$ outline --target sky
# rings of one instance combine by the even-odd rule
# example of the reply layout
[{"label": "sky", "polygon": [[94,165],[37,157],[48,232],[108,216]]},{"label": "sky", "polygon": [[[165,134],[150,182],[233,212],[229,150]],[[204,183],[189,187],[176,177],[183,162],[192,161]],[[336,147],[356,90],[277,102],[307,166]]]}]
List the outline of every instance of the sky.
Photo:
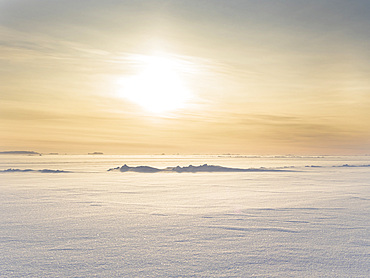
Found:
[{"label": "sky", "polygon": [[156,0],[107,0],[103,1],[91,0],[0,0],[0,151],[21,150],[78,154],[97,151],[109,154],[240,154],[351,155],[370,154],[370,2],[366,0],[347,1],[343,0],[269,0],[263,1],[241,0]]}]

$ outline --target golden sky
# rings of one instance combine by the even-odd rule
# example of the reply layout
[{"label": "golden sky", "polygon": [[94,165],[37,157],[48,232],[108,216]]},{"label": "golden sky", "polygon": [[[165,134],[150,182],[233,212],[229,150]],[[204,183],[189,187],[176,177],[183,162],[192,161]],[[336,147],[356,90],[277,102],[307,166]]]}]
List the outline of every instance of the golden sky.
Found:
[{"label": "golden sky", "polygon": [[370,154],[370,2],[366,0],[259,1],[245,0],[171,0],[124,1],[112,0],[101,1],[39,0],[0,0],[0,151],[17,150],[32,150],[41,152],[80,153],[99,151],[109,154],[155,154],[159,153],[202,154],[230,153],[247,154]]}]

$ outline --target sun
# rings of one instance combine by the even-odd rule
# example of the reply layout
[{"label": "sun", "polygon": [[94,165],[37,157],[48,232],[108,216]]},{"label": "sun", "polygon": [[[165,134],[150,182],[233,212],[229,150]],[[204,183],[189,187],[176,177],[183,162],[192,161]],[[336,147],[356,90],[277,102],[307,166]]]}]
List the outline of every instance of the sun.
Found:
[{"label": "sun", "polygon": [[163,113],[180,109],[185,107],[187,103],[190,99],[192,94],[185,84],[181,75],[186,66],[183,62],[174,58],[159,56],[141,56],[138,62],[141,70],[135,75],[119,79],[119,95],[132,102],[140,106],[147,111],[155,113]]}]

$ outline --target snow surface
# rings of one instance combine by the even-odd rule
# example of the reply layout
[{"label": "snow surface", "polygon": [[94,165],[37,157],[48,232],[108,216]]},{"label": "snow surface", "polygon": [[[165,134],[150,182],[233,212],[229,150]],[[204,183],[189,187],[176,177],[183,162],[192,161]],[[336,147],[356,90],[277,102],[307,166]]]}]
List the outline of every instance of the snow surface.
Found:
[{"label": "snow surface", "polygon": [[[15,169],[32,169],[33,171],[9,171],[0,173],[0,277],[368,277],[370,272],[369,255],[370,246],[369,209],[370,157],[282,157],[179,156],[12,156],[2,155],[0,159],[0,170]],[[258,172],[203,172],[180,175],[176,172],[139,173],[135,172],[108,172],[107,169],[124,164],[162,169],[175,165],[182,167],[206,164],[242,169],[259,168],[291,169],[295,171]],[[43,168],[68,172],[42,172]]]}]

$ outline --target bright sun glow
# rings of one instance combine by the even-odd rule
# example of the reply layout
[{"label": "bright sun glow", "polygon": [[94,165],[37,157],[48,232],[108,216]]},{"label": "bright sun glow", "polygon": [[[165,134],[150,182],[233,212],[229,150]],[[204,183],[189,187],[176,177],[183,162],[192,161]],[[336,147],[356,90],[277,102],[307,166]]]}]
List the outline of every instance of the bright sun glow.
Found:
[{"label": "bright sun glow", "polygon": [[160,56],[140,56],[138,63],[142,63],[143,67],[141,71],[136,75],[119,80],[120,90],[119,95],[139,105],[146,110],[155,113],[162,113],[179,109],[185,107],[186,103],[191,98],[191,93],[186,87],[181,77],[181,72],[185,69],[183,64],[178,60]]}]

